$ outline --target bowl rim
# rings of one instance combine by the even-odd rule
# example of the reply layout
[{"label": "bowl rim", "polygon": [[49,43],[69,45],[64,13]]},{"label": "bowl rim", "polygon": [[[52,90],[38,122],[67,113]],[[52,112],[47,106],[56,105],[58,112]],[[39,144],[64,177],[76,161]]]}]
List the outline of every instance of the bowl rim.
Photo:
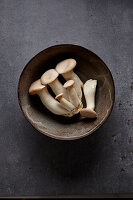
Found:
[{"label": "bowl rim", "polygon": [[[86,48],[79,45],[73,44],[57,44],[59,45],[55,45],[45,48],[47,49],[44,49],[31,58],[25,66],[22,71],[19,77],[17,90],[19,106],[20,106],[21,110],[25,117],[32,126],[37,130],[44,135],[54,139],[63,140],[67,141],[80,139],[92,134],[94,132],[99,128],[106,122],[110,115],[112,111],[115,100],[115,87],[114,80],[112,74],[110,70],[105,63],[97,54]],[[106,117],[95,127],[91,130],[82,135],[76,136],[65,137],[60,136],[56,136],[45,131],[45,132],[39,129],[36,124],[33,123],[28,117],[23,109],[21,102],[20,93],[20,85],[21,79],[30,62],[36,57],[42,54],[43,53],[45,53],[51,49],[58,47],[63,47],[65,46],[71,47],[71,46],[80,48],[86,50],[84,51],[88,51],[96,56],[106,67],[112,80],[113,92],[111,104],[109,111]]]}]

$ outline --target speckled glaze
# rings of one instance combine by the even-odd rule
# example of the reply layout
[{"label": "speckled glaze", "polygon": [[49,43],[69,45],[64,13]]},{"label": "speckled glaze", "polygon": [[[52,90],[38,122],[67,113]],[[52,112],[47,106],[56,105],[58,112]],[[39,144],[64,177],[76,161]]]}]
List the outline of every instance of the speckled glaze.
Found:
[{"label": "speckled glaze", "polygon": [[[102,60],[95,54],[87,49],[80,46],[68,44],[58,45],[50,47],[42,51],[30,60],[24,69],[20,77],[18,87],[18,97],[20,106],[25,116],[28,120],[37,130],[46,135],[57,139],[66,140],[72,140],[80,138],[88,135],[92,133],[102,125],[106,120],[110,114],[113,106],[115,93],[114,82],[110,71]],[[82,81],[84,82],[89,79],[94,79],[98,80],[96,95],[96,110],[98,117],[94,120],[82,118],[79,114],[71,118],[67,118],[60,116],[55,115],[48,111],[43,105],[40,100],[38,96],[29,96],[28,90],[32,82],[40,78],[43,73],[47,70],[51,68],[55,68],[56,64],[63,60],[69,58],[73,58],[77,61],[77,65],[74,71],[78,74]],[[63,83],[64,83],[64,79],[60,79]],[[84,97],[83,98],[83,102],[85,102]]]}]

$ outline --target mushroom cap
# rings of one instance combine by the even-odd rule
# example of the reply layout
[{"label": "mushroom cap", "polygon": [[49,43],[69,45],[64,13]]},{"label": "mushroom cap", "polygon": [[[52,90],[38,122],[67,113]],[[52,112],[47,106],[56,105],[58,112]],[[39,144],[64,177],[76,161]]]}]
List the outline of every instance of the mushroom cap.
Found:
[{"label": "mushroom cap", "polygon": [[76,63],[77,65],[76,60],[69,58],[71,59],[68,59],[64,60],[57,64],[55,70],[56,68],[56,71],[60,74],[66,73],[72,70],[73,70],[74,67],[75,69]]},{"label": "mushroom cap", "polygon": [[47,71],[41,76],[41,83],[45,85],[48,84],[52,83],[58,76],[59,75],[56,71],[55,69],[51,69]]},{"label": "mushroom cap", "polygon": [[63,93],[61,93],[54,98],[58,100],[59,100],[63,97]]},{"label": "mushroom cap", "polygon": [[97,113],[95,111],[88,108],[84,108],[80,110],[80,112],[81,116],[89,118],[96,118],[97,117]]},{"label": "mushroom cap", "polygon": [[73,80],[69,80],[62,86],[65,88],[69,88],[73,86],[74,85],[74,81]]},{"label": "mushroom cap", "polygon": [[46,87],[40,83],[42,82],[39,80],[41,79],[37,80],[31,84],[30,88],[29,89],[29,94],[32,95],[36,94],[44,88]]}]

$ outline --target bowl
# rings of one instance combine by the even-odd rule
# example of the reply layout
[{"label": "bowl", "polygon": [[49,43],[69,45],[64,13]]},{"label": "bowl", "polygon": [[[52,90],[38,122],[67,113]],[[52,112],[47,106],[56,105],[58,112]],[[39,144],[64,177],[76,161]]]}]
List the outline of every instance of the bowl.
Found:
[{"label": "bowl", "polygon": [[[69,44],[64,44],[60,45],[56,45],[48,48],[42,51],[32,58],[25,67],[21,74],[18,85],[18,98],[20,106],[27,120],[40,132],[50,137],[63,140],[72,140],[81,138],[85,136],[89,135],[99,128],[107,119],[111,113],[114,102],[115,91],[114,82],[110,71],[104,62],[96,54],[85,48],[80,46]],[[47,70],[51,68],[55,68],[56,64],[63,60],[68,58],[73,58],[77,61],[77,65],[74,71],[76,72],[83,82],[83,83],[89,79],[94,79],[98,80],[98,83],[96,93],[96,105],[95,109],[98,115],[97,119],[89,119],[83,118],[78,114],[70,118],[59,116],[53,114],[44,107],[37,95],[30,96],[28,92],[30,85],[36,80],[40,78],[43,73]],[[83,103],[85,107],[85,101],[83,97]]]}]

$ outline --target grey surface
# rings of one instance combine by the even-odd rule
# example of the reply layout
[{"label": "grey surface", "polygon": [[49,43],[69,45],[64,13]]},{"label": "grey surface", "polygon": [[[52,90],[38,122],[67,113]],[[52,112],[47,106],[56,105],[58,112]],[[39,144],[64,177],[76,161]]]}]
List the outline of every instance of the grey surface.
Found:
[{"label": "grey surface", "polygon": [[[51,1],[47,0],[32,0],[0,0],[0,114],[0,196],[49,195],[58,195],[98,194],[133,193],[133,116],[133,33],[133,0],[128,0],[122,1],[118,0],[114,1],[78,0],[67,1],[55,0]],[[116,97],[113,111],[109,119],[100,129],[90,136],[80,140],[74,141],[58,141],[47,137],[36,131],[24,117],[19,107],[17,97],[17,88],[18,80],[22,70],[28,61],[36,54],[40,51],[52,45],[63,43],[69,43],[81,45],[93,51],[103,59],[113,74],[116,90]]]}]

